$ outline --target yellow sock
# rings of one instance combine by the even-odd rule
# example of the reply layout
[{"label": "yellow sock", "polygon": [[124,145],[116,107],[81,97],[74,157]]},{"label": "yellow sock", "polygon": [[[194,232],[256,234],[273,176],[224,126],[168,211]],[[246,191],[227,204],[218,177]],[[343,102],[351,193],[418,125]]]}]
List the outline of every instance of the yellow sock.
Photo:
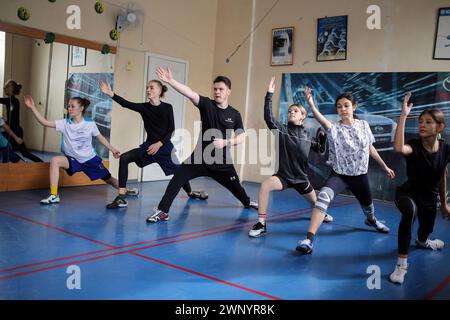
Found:
[{"label": "yellow sock", "polygon": [[58,193],[58,186],[50,186],[50,191],[51,195],[57,195]]}]

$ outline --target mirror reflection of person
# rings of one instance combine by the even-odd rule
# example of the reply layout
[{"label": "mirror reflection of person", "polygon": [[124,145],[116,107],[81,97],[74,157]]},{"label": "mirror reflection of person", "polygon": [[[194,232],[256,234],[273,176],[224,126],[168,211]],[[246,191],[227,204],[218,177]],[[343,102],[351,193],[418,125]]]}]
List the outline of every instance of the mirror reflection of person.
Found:
[{"label": "mirror reflection of person", "polygon": [[22,86],[13,80],[8,80],[4,86],[4,95],[7,97],[0,98],[0,104],[4,104],[6,107],[7,119],[6,123],[10,128],[13,133],[17,136],[22,139],[22,143],[18,143],[16,139],[6,131],[2,133],[5,138],[9,141],[11,145],[13,150],[20,152],[22,156],[34,162],[43,162],[43,160],[38,157],[30,152],[27,148],[23,140],[24,133],[23,129],[20,125],[20,103],[16,96],[20,94]]},{"label": "mirror reflection of person", "polygon": [[5,132],[9,135],[19,144],[23,143],[23,140],[14,134],[9,127],[4,121],[2,117],[0,115],[0,156],[2,160],[2,163],[7,163],[9,162],[16,163],[22,160],[13,150],[11,145],[7,139],[1,133]]}]

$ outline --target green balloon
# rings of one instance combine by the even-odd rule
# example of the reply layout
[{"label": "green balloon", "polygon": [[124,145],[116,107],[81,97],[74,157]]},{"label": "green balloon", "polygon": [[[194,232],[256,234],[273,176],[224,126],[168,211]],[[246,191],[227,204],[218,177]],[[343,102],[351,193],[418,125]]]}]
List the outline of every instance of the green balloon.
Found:
[{"label": "green balloon", "polygon": [[95,11],[99,14],[103,13],[104,11],[104,5],[100,2],[96,2],[95,5]]},{"label": "green balloon", "polygon": [[25,21],[29,19],[30,18],[30,14],[28,10],[24,7],[19,7],[17,13],[18,17],[22,20]]},{"label": "green balloon", "polygon": [[109,54],[110,52],[110,46],[106,44],[104,44],[102,48],[102,49],[101,53],[104,54]]},{"label": "green balloon", "polygon": [[116,30],[118,29],[112,29],[109,34],[110,38],[115,41],[119,39],[120,33]]},{"label": "green balloon", "polygon": [[45,38],[44,41],[45,43],[49,44],[54,42],[56,37],[55,34],[50,32],[51,33],[47,33]]}]

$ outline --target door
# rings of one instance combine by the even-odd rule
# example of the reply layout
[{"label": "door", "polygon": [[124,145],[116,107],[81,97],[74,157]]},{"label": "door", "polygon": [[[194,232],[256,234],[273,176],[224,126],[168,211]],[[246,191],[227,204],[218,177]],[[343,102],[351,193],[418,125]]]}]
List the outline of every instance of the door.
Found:
[{"label": "door", "polygon": [[[168,67],[171,69],[174,79],[181,83],[186,84],[187,78],[188,62],[173,58],[151,54],[146,54],[146,77],[145,88],[148,81],[157,78],[155,71],[158,66],[165,68]],[[174,145],[178,159],[181,160],[183,143],[181,133],[178,129],[184,127],[185,102],[185,98],[173,89],[169,87],[169,89],[166,93],[163,101],[168,103],[173,106],[175,126],[175,132],[171,140]],[[168,180],[173,176],[166,176],[157,163],[142,168],[141,181],[147,181]],[[145,141],[146,134],[143,127],[142,137]]]}]

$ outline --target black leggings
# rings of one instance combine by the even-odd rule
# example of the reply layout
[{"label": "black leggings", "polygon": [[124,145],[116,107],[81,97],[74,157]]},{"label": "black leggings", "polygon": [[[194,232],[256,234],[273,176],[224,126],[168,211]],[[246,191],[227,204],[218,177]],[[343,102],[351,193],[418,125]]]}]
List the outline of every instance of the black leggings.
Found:
[{"label": "black leggings", "polygon": [[[140,168],[144,167],[147,163],[143,164],[142,153],[140,148],[135,148],[125,153],[120,156],[119,169],[119,188],[126,188],[126,185],[128,177],[128,167],[129,163],[136,163]],[[189,182],[188,181],[182,186],[186,193],[190,193],[192,190]]]},{"label": "black leggings", "polygon": [[[11,137],[5,132],[3,132],[4,137],[9,141],[14,151],[19,151],[22,155],[24,157],[34,162],[43,162],[43,160],[38,157],[30,152],[27,148],[25,144],[26,143],[19,144]],[[19,134],[15,132],[15,133],[18,137],[23,138],[23,133],[22,135],[20,130]]]},{"label": "black leggings", "polygon": [[3,148],[0,148],[0,154],[2,161],[2,163],[7,163],[9,162],[16,163],[22,160],[13,150],[10,144]]},{"label": "black leggings", "polygon": [[399,188],[397,188],[395,202],[396,205],[402,214],[402,217],[399,225],[398,236],[398,254],[407,255],[412,235],[412,228],[417,216],[419,222],[418,235],[418,241],[425,242],[428,238],[428,236],[432,233],[436,217],[436,213],[437,209],[436,206],[427,206],[423,205],[408,194]]},{"label": "black leggings", "polygon": [[325,214],[327,213],[328,207],[333,198],[346,189],[349,189],[354,195],[360,204],[365,214],[374,214],[371,192],[368,178],[366,174],[355,176],[351,176],[341,175],[333,171],[320,191],[314,208]]},{"label": "black leggings", "polygon": [[333,190],[335,195],[337,195],[344,191],[345,189],[349,189],[354,195],[362,207],[366,207],[372,204],[372,199],[369,181],[367,174],[364,174],[356,176],[348,176],[342,175],[332,172],[325,185]]},{"label": "black leggings", "polygon": [[212,178],[231,192],[244,206],[248,206],[250,203],[250,199],[241,184],[238,176],[233,166],[228,166],[213,170],[209,169],[206,165],[200,164],[187,164],[183,163],[178,171],[177,171],[167,187],[164,195],[158,206],[158,209],[166,213],[168,213],[171,206],[182,185],[192,179],[203,176],[207,176]]}]

